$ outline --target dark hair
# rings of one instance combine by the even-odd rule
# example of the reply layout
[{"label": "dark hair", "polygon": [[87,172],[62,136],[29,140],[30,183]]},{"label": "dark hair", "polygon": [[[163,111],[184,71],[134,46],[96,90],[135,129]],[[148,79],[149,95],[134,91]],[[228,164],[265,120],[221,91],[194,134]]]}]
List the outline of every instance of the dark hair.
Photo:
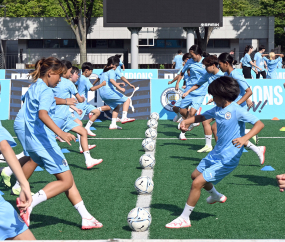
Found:
[{"label": "dark hair", "polygon": [[244,58],[245,54],[247,54],[251,48],[252,50],[253,48],[253,46],[249,45],[248,44],[245,48],[243,56]]},{"label": "dark hair", "polygon": [[112,65],[119,66],[120,60],[117,56],[112,56],[107,59],[107,63],[103,71],[104,72],[106,72],[112,69],[114,67],[109,67]]},{"label": "dark hair", "polygon": [[216,56],[212,55],[209,56],[203,59],[202,63],[206,66],[210,66],[215,65],[217,68],[218,66],[218,58]]},{"label": "dark hair", "polygon": [[189,53],[185,53],[182,58],[183,61],[185,61],[185,59],[188,59],[186,58],[190,59],[191,57]]},{"label": "dark hair", "polygon": [[61,61],[66,67],[68,69],[72,68],[72,65],[70,61],[66,60],[61,60]]},{"label": "dark hair", "polygon": [[93,65],[89,62],[84,62],[82,65],[81,70],[82,68],[82,72],[84,72],[86,70],[93,70]]},{"label": "dark hair", "polygon": [[72,66],[71,74],[78,73],[79,73],[79,68],[74,66]]},{"label": "dark hair", "polygon": [[231,65],[233,65],[234,60],[232,56],[233,55],[231,55],[228,53],[223,53],[219,55],[218,60],[220,62],[225,63],[227,62]]},{"label": "dark hair", "polygon": [[35,70],[29,74],[29,78],[31,75],[33,83],[34,82],[36,82],[38,78],[43,77],[45,76],[48,71],[53,70],[51,71],[55,74],[62,75],[64,72],[65,74],[67,70],[65,66],[61,61],[54,57],[49,57],[47,58],[43,58],[37,61],[35,65]]},{"label": "dark hair", "polygon": [[203,52],[201,48],[197,45],[192,45],[189,50],[189,52],[192,51],[195,53],[193,54],[199,55],[205,57],[209,56],[209,53],[205,52]]},{"label": "dark hair", "polygon": [[238,82],[234,79],[230,77],[224,76],[222,76],[218,78],[211,83],[208,88],[208,93],[214,96],[216,96],[226,100],[230,102],[235,101],[238,96],[240,92],[240,90]]},{"label": "dark hair", "polygon": [[259,51],[262,51],[260,50],[266,49],[264,45],[260,45],[259,47]]},{"label": "dark hair", "polygon": [[115,54],[117,55],[114,56],[120,59],[122,55]]},{"label": "dark hair", "polygon": [[182,53],[182,50],[178,50],[178,54]]}]

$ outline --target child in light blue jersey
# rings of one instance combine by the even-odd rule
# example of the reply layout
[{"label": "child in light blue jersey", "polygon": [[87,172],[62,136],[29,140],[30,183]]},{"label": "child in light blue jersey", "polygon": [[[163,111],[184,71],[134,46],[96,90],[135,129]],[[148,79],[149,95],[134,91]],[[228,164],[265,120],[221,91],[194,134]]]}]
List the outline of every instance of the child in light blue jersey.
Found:
[{"label": "child in light blue jersey", "polygon": [[[199,80],[206,72],[205,68],[202,62],[204,58],[203,56],[203,52],[198,45],[194,45],[189,48],[189,53],[191,57],[186,63],[183,68],[176,83],[175,89],[178,90],[179,88],[179,83],[184,74],[186,70],[190,69],[190,77],[187,82],[185,91],[183,95],[184,97],[181,102],[180,107],[180,113],[184,119],[194,116],[201,105],[203,101],[205,95],[202,91],[198,91],[192,95],[186,98],[186,93],[190,90],[192,86],[196,84]],[[183,130],[179,136],[179,140],[187,140],[185,136],[185,132]],[[191,107],[189,112],[188,107]],[[179,130],[179,124],[178,127]]]},{"label": "child in light blue jersey", "polygon": [[256,79],[258,79],[260,78],[260,74],[263,78],[264,79],[266,79],[266,74],[265,70],[267,67],[267,65],[262,56],[262,55],[265,51],[265,47],[266,46],[262,45],[259,47],[259,51],[254,55],[254,64],[255,64],[262,69],[260,70],[255,69],[256,75]]},{"label": "child in light blue jersey", "polygon": [[[207,88],[210,83],[221,76],[223,76],[223,73],[219,70],[217,57],[213,56],[208,56],[202,62],[206,69],[205,70],[206,73],[195,83],[193,83],[187,91],[183,94],[182,98],[188,99],[187,98],[191,95],[193,95],[193,93],[199,93],[201,96],[200,102],[202,103],[206,94],[207,94]],[[212,135],[211,126],[210,124],[211,120],[207,120],[202,123],[203,125],[207,146],[206,146],[196,152],[208,152],[212,150],[212,146],[208,145],[209,142],[211,142]],[[193,129],[194,125],[190,125],[189,131]],[[184,130],[180,133],[183,134]]]},{"label": "child in light blue jersey", "polygon": [[175,69],[181,69],[183,66],[183,62],[187,63],[183,60],[183,55],[182,50],[178,50],[178,55],[175,56],[172,62],[173,62],[173,64],[172,68]]},{"label": "child in light blue jersey", "polygon": [[255,67],[256,69],[252,69],[257,73],[257,69],[262,71],[262,68],[258,67],[252,60],[250,56],[250,55],[253,51],[253,46],[249,45],[248,44],[245,48],[244,53],[242,60],[242,64],[243,74],[246,79],[252,79],[251,72],[252,67]]},{"label": "child in light blue jersey", "polygon": [[[266,78],[269,79],[278,79],[277,72],[277,66],[280,61],[282,62],[282,58],[285,56],[282,54],[275,54],[274,52],[270,52],[269,55],[269,59],[264,56],[266,56],[269,54],[264,54],[262,55],[267,65],[268,69]],[[276,56],[280,56],[277,58],[276,60]]]},{"label": "child in light blue jersey", "polygon": [[93,66],[90,62],[86,62],[82,64],[82,73],[79,79],[75,84],[78,88],[78,92],[81,97],[82,95],[85,99],[84,103],[79,103],[76,107],[81,110],[82,110],[82,114],[80,115],[77,113],[75,113],[75,117],[81,120],[82,120],[85,115],[86,114],[93,113],[93,116],[89,116],[89,120],[86,125],[85,128],[87,131],[88,135],[92,136],[96,136],[90,129],[90,128],[96,119],[96,115],[100,115],[101,110],[100,108],[96,108],[92,105],[87,102],[88,95],[88,91],[95,91],[106,84],[106,83],[102,82],[101,84],[97,86],[93,86],[88,78],[89,77],[91,76],[93,70]]},{"label": "child in light blue jersey", "polygon": [[[16,143],[10,134],[2,125],[0,120],[0,151],[3,155],[9,166],[15,174],[19,182],[22,189],[19,197],[18,208],[25,212],[31,204],[32,200],[30,188],[28,181],[25,177],[18,160],[14,152],[11,147],[15,147],[17,145]],[[28,228],[26,224],[20,219],[18,214],[10,203],[8,203],[0,194],[0,240],[12,239],[15,240],[36,240],[32,233]]]},{"label": "child in light blue jersey", "polygon": [[[240,93],[239,84],[233,78],[224,76],[213,81],[208,88],[208,92],[212,95],[217,106],[200,115],[195,116],[183,121],[181,124],[181,129],[186,130],[192,123],[205,121],[204,120],[213,118],[217,121],[218,135],[218,140],[216,145],[212,151],[202,160],[192,174],[191,177],[193,181],[188,199],[182,214],[177,218],[165,226],[168,228],[177,228],[190,227],[191,223],[189,217],[200,197],[202,188],[209,192],[210,195],[207,199],[207,203],[212,204],[217,202],[222,203],[226,202],[227,197],[216,190],[213,184],[216,184],[233,171],[237,167],[244,148],[244,144],[252,137],[261,131],[264,125],[259,119],[250,113],[235,102],[234,102]],[[244,130],[244,125],[246,121],[254,125],[251,131],[245,135]]]},{"label": "child in light blue jersey", "polygon": [[[55,175],[57,180],[47,184],[44,188],[32,196],[33,200],[26,213],[22,213],[21,217],[29,227],[30,221],[30,214],[35,206],[65,191],[68,198],[81,216],[82,220],[82,229],[101,228],[103,225],[94,218],[86,209],[79,192],[76,187],[73,177],[66,160],[62,152],[55,139],[55,134],[59,136],[70,145],[70,141],[75,140],[74,136],[61,130],[52,120],[55,112],[56,103],[52,89],[60,82],[61,75],[66,72],[66,68],[61,61],[53,57],[41,59],[36,66],[36,70],[30,74],[34,82],[30,87],[27,92],[24,105],[25,139],[26,149],[33,161],[40,166],[44,166],[45,170],[51,174]],[[27,162],[22,168],[27,179],[33,172],[26,169]]]}]

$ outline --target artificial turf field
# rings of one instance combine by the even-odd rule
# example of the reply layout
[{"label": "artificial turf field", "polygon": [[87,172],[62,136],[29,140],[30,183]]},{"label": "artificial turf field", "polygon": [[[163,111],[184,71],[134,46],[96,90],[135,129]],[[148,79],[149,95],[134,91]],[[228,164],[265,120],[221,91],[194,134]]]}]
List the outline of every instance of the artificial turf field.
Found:
[{"label": "artificial turf field", "polygon": [[[227,196],[227,203],[210,205],[206,203],[208,192],[202,191],[201,197],[191,216],[192,227],[176,230],[165,229],[164,225],[181,214],[187,198],[191,184],[190,175],[201,159],[205,157],[205,153],[200,154],[195,151],[204,146],[204,139],[190,139],[183,141],[168,138],[177,138],[179,134],[176,123],[169,121],[159,121],[158,132],[158,138],[167,138],[157,140],[155,157],[156,163],[154,170],[154,190],[152,196],[151,208],[152,222],[150,229],[149,239],[284,239],[284,214],[285,204],[284,193],[279,192],[275,178],[277,174],[285,173],[285,160],[284,139],[277,139],[261,138],[258,144],[267,146],[265,164],[273,167],[276,171],[261,171],[258,157],[251,151],[244,153],[237,168],[219,183],[215,186],[217,190]],[[69,149],[70,153],[65,154],[77,186],[90,213],[103,223],[104,228],[85,231],[81,231],[81,217],[63,194],[49,200],[35,207],[32,213],[30,229],[38,240],[69,240],[108,239],[112,238],[131,239],[131,231],[128,226],[126,217],[129,211],[136,206],[137,195],[134,187],[134,183],[141,173],[139,158],[144,152],[140,146],[146,129],[146,120],[138,120],[134,122],[122,125],[123,130],[108,130],[110,121],[95,123],[97,138],[142,138],[140,139],[90,139],[88,144],[97,144],[96,148],[90,151],[93,158],[104,158],[103,163],[89,170],[86,169],[83,155],[79,153],[78,143],[72,143],[72,147],[65,143],[58,143],[60,147]],[[283,121],[271,121],[265,120],[265,128],[260,132],[259,137],[285,137],[285,133],[278,130],[285,125]],[[33,192],[37,192],[55,178],[44,171],[34,173],[29,181]],[[186,134],[187,138],[201,138],[205,136],[201,125]],[[10,190],[1,183],[0,190],[4,193],[3,197],[15,206],[15,197],[10,195]],[[2,125],[15,137],[13,129],[13,121],[2,121]],[[19,145],[13,149],[16,154],[23,152],[19,141],[15,139]],[[0,166],[7,166],[1,162]]]}]

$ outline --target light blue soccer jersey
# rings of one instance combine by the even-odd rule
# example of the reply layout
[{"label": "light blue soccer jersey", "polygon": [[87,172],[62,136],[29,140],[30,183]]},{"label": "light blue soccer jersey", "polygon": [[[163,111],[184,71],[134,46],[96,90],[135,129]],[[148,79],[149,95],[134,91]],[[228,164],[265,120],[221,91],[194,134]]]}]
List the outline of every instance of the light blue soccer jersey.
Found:
[{"label": "light blue soccer jersey", "polygon": [[256,65],[260,68],[263,70],[259,70],[258,68],[258,72],[264,71],[264,60],[260,52],[257,52],[254,57],[254,61],[256,61]]},{"label": "light blue soccer jersey", "polygon": [[219,71],[216,75],[206,72],[199,80],[196,84],[196,85],[201,86],[198,89],[191,93],[193,93],[197,91],[199,91],[201,94],[198,95],[206,95],[207,93],[207,91],[208,85],[218,78],[225,75],[224,74],[220,69]]},{"label": "light blue soccer jersey", "polygon": [[174,63],[175,61],[175,69],[179,69],[183,67],[183,55],[176,55],[173,60]]},{"label": "light blue soccer jersey", "polygon": [[[223,75],[231,77],[237,81],[239,85],[240,89],[240,93],[235,102],[239,101],[244,95],[245,94],[245,90],[250,87],[243,75],[236,69],[234,69],[229,75],[227,72]],[[241,103],[243,104],[240,104],[243,108],[246,104],[246,102]]]},{"label": "light blue soccer jersey", "polygon": [[100,94],[108,94],[108,93],[116,91],[116,89],[114,85],[110,82],[110,79],[116,80],[121,77],[119,72],[112,69],[106,72],[102,73],[100,80],[100,84],[101,83],[104,81],[106,81],[106,85],[100,88],[99,90]]},{"label": "light blue soccer jersey", "polygon": [[78,88],[78,91],[79,95],[84,95],[86,101],[87,101],[88,95],[88,91],[89,91],[92,86],[93,88],[93,86],[88,78],[83,75],[81,75],[79,79],[75,84]]},{"label": "light blue soccer jersey", "polygon": [[2,125],[1,120],[0,122],[0,142],[3,142],[1,141],[6,140],[9,144],[11,147],[15,147],[17,144],[11,135]]},{"label": "light blue soccer jersey", "polygon": [[26,150],[29,152],[34,152],[50,148],[57,146],[54,132],[49,129],[39,118],[39,110],[46,110],[51,118],[53,118],[55,111],[56,103],[52,89],[46,85],[46,84],[42,79],[38,79],[36,82],[31,85],[27,92],[25,96],[24,109],[25,130],[26,140],[25,138]]},{"label": "light blue soccer jersey", "polygon": [[282,59],[281,57],[276,58],[278,59],[272,60],[267,59],[269,58],[264,57],[263,58],[267,64],[268,69],[267,76],[266,78],[273,79],[278,79],[276,70],[277,68],[278,63],[283,60]]},{"label": "light blue soccer jersey", "polygon": [[282,61],[279,61],[277,67],[277,69],[282,69],[283,64]]},{"label": "light blue soccer jersey", "polygon": [[214,155],[220,159],[222,163],[225,161],[230,161],[232,156],[233,158],[241,149],[236,147],[232,144],[233,139],[241,137],[245,135],[244,123],[250,123],[254,125],[259,119],[250,113],[235,102],[232,102],[231,104],[224,108],[216,106],[213,108],[205,112],[201,115],[208,119],[215,118],[217,125],[217,132],[218,140],[213,150],[210,154]]},{"label": "light blue soccer jersey", "polygon": [[[54,94],[55,97],[64,99],[73,97],[72,96],[72,95],[76,95],[78,92],[74,84],[69,80],[65,78],[61,78],[61,80],[55,88],[52,88],[52,90]],[[69,115],[70,115],[69,106],[67,105],[56,105],[55,113],[54,117],[64,119]]]},{"label": "light blue soccer jersey", "polygon": [[250,63],[252,60],[249,54],[248,53],[246,54],[245,55],[242,60],[242,65],[247,67],[251,67],[251,64]]}]

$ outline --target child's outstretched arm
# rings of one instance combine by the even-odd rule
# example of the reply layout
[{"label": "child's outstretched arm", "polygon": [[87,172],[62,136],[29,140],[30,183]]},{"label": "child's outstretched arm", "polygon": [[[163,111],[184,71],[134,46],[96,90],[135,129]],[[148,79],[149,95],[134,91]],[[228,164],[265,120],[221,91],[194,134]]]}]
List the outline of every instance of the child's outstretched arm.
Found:
[{"label": "child's outstretched arm", "polygon": [[175,90],[178,91],[179,89],[179,84],[181,80],[184,75],[181,71],[180,75],[178,75],[178,78],[176,83]]},{"label": "child's outstretched arm", "polygon": [[93,86],[99,81],[100,81],[99,77],[93,82]]},{"label": "child's outstretched arm", "polygon": [[186,92],[182,95],[182,98],[184,98],[188,95],[189,95],[190,92],[197,90],[200,86],[196,84],[194,85]]},{"label": "child's outstretched arm", "polygon": [[128,84],[128,85],[134,89],[136,88],[134,85],[130,84],[130,82],[123,76],[122,75],[121,79]]},{"label": "child's outstretched arm", "polygon": [[238,105],[239,103],[239,105],[248,100],[251,95],[252,95],[252,91],[250,87],[248,87],[245,91],[245,93],[242,97],[237,103]]},{"label": "child's outstretched arm", "polygon": [[77,104],[77,100],[74,98],[68,98],[64,99],[56,97],[54,97],[56,101],[56,105],[75,105]]},{"label": "child's outstretched arm", "polygon": [[183,131],[187,131],[190,125],[190,124],[195,123],[199,123],[204,121],[207,119],[202,115],[197,115],[186,119],[181,122],[180,129]]},{"label": "child's outstretched arm", "polygon": [[94,91],[106,85],[106,81],[103,81],[102,83],[96,86],[91,87],[90,90],[90,91]]},{"label": "child's outstretched arm", "polygon": [[110,79],[110,81],[116,88],[122,92],[125,92],[125,88],[121,88],[119,84],[113,79]]},{"label": "child's outstretched arm", "polygon": [[257,134],[264,128],[264,125],[259,119],[254,125],[253,127],[247,134],[242,137],[234,139],[232,142],[236,147],[240,148],[251,138]]},{"label": "child's outstretched arm", "polygon": [[173,78],[173,80],[168,82],[169,85],[177,81],[179,77],[179,75],[177,75],[177,76]]}]

